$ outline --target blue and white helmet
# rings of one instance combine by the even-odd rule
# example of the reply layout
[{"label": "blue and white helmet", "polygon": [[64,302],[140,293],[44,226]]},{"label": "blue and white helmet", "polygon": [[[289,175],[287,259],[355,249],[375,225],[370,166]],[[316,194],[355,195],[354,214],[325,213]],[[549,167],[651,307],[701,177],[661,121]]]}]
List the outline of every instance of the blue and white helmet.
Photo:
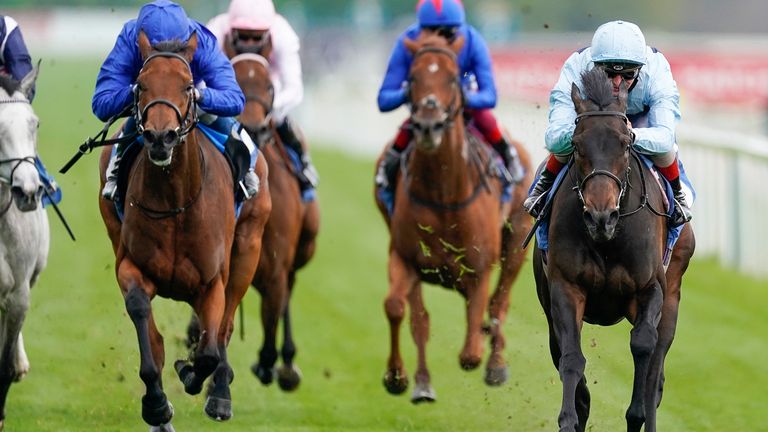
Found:
[{"label": "blue and white helmet", "polygon": [[608,62],[623,63],[642,65],[646,64],[646,44],[644,35],[638,26],[633,23],[619,20],[606,23],[597,28],[593,37],[591,47],[592,61],[596,63],[604,63]]},{"label": "blue and white helmet", "polygon": [[420,27],[434,27],[439,26],[458,27],[464,24],[465,20],[465,14],[463,5],[461,0],[421,0],[417,5],[417,16]]}]

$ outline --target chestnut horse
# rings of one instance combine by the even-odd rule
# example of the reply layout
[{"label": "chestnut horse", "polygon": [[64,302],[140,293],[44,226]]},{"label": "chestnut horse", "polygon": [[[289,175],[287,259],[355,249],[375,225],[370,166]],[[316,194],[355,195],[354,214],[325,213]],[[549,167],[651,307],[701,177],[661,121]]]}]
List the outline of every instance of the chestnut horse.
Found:
[{"label": "chestnut horse", "polygon": [[639,431],[645,422],[645,431],[656,431],[656,410],[662,396],[664,360],[672,342],[676,326],[682,276],[694,251],[695,239],[690,224],[685,225],[672,252],[670,265],[665,269],[663,257],[667,239],[667,221],[663,211],[665,198],[651,173],[633,150],[626,117],[627,89],[623,82],[617,98],[613,96],[613,88],[602,68],[595,68],[581,76],[586,97],[582,99],[577,85],[572,85],[572,97],[577,114],[573,137],[574,163],[554,197],[549,225],[547,254],[536,248],[533,261],[538,295],[548,321],[551,356],[562,380],[563,392],[559,423],[560,431],[585,431],[589,413],[590,397],[584,372],[586,361],[580,346],[580,335],[583,322],[600,325],[612,325],[625,318],[634,325],[630,335],[630,344],[635,370],[631,403],[626,413],[627,431]]},{"label": "chestnut horse", "polygon": [[[116,257],[117,281],[124,297],[127,311],[136,328],[139,343],[140,361],[139,375],[146,386],[146,393],[142,400],[142,418],[156,430],[171,430],[172,407],[163,391],[161,379],[165,357],[163,339],[156,326],[150,302],[156,295],[189,303],[200,322],[202,330],[199,343],[190,357],[191,363],[180,359],[174,364],[188,394],[199,394],[206,378],[212,375],[204,411],[215,420],[226,420],[232,416],[229,385],[234,376],[225,351],[233,329],[233,315],[254,274],[261,251],[261,236],[271,208],[269,190],[265,187],[253,198],[244,203],[239,218],[235,217],[233,180],[227,161],[195,126],[197,120],[190,66],[198,40],[194,34],[186,44],[162,43],[152,49],[145,34],[141,31],[138,42],[144,65],[137,79],[138,90],[135,109],[137,127],[143,139],[143,148],[132,167],[126,193],[124,219],[119,220],[112,202],[100,198],[99,205]],[[259,158],[255,170],[260,179],[267,179],[267,165],[263,158]],[[102,187],[110,149],[105,147],[100,161]]]},{"label": "chestnut horse", "polygon": [[[269,187],[271,196],[280,198],[274,200],[271,214],[264,231],[263,248],[271,252],[262,254],[252,284],[262,296],[261,312],[264,338],[257,362],[250,368],[264,385],[270,384],[275,376],[281,389],[287,391],[294,390],[300,383],[300,372],[293,362],[296,353],[290,318],[290,299],[297,271],[307,264],[314,254],[320,218],[317,199],[303,202],[291,158],[280,141],[271,115],[274,98],[274,88],[271,81],[268,60],[257,54],[247,53],[236,56],[231,59],[237,80],[245,95],[246,105],[240,117],[241,124],[257,143],[269,166]],[[278,354],[276,346],[276,332],[282,316],[283,338],[280,354],[283,365],[275,370]]]},{"label": "chestnut horse", "polygon": [[[533,222],[520,207],[526,195],[523,187],[515,185],[511,202],[502,204],[502,182],[490,173],[495,160],[490,148],[466,132],[462,111],[462,93],[456,56],[465,42],[461,36],[450,44],[443,38],[422,33],[416,41],[406,39],[405,44],[414,57],[410,72],[410,98],[415,140],[398,176],[393,213],[389,214],[384,203],[376,196],[377,204],[389,228],[391,237],[388,268],[390,288],[383,305],[390,324],[390,354],[384,379],[385,388],[392,394],[402,394],[409,385],[399,346],[399,332],[408,302],[410,306],[411,332],[417,346],[418,356],[412,402],[435,401],[435,396],[426,362],[426,345],[429,334],[429,315],[422,300],[421,283],[426,282],[457,290],[466,299],[467,334],[459,359],[460,366],[467,370],[478,367],[483,358],[483,333],[489,331],[491,352],[486,366],[485,383],[498,386],[507,380],[508,373],[503,354],[505,343],[502,328],[507,312],[511,287],[525,258],[525,251],[518,247]],[[524,183],[532,182],[530,157],[521,144],[514,143],[527,173]],[[495,292],[488,298],[492,268],[501,261],[500,277]],[[491,324],[483,324],[486,307]]]}]

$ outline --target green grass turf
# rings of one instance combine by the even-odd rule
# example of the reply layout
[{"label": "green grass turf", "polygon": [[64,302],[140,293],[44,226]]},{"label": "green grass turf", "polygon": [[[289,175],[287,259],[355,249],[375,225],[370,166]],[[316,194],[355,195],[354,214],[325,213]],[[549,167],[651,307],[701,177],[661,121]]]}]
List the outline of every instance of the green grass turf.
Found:
[{"label": "green grass turf", "polygon": [[[485,387],[482,370],[463,372],[457,361],[466,330],[462,300],[456,293],[432,286],[425,288],[425,301],[433,321],[427,359],[439,401],[434,404],[412,406],[407,395],[391,397],[380,384],[388,351],[388,327],[382,304],[387,289],[386,266],[387,233],[371,197],[373,161],[354,158],[316,144],[312,152],[323,179],[319,190],[323,223],[316,258],[299,275],[293,302],[294,329],[303,381],[297,391],[286,395],[275,386],[263,387],[248,371],[261,343],[258,295],[252,291],[245,297],[246,339],[233,338],[228,353],[236,374],[232,387],[234,416],[227,424],[217,424],[202,414],[203,396],[186,396],[170,365],[187,354],[181,342],[189,314],[187,306],[158,298],[152,305],[166,342],[167,366],[163,385],[176,410],[173,423],[178,431],[501,431],[555,431],[562,387],[548,354],[546,322],[536,299],[529,262],[514,287],[509,318],[504,327],[511,378],[503,388]],[[32,371],[24,381],[11,387],[6,412],[7,431],[112,431],[147,430],[139,411],[144,388],[138,376],[138,351],[134,328],[127,315],[114,278],[113,257],[97,208],[97,156],[87,155],[68,175],[56,175],[66,194],[61,206],[79,239],[73,244],[50,209],[52,240],[49,264],[33,294],[24,334]],[[721,268],[712,260],[696,259],[685,277],[677,336],[667,360],[664,401],[658,413],[658,430],[682,431],[763,430],[768,376],[765,372],[768,284]],[[41,120],[39,150],[52,173],[58,170],[86,137],[94,134],[101,126],[90,113],[90,97],[99,62],[95,61],[46,61],[43,65],[34,106]],[[608,328],[585,327],[582,340],[592,398],[589,431],[625,430],[624,413],[630,400],[632,363],[629,347],[629,326],[624,322]],[[402,347],[409,375],[415,370],[415,350],[406,325],[402,329]]]}]

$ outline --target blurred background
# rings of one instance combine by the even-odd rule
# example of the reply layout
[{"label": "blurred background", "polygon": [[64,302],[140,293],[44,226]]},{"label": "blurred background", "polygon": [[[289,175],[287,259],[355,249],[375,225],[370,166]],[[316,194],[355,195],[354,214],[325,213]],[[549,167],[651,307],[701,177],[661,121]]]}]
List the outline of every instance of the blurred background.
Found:
[{"label": "blurred background", "polygon": [[[456,358],[464,331],[463,301],[454,292],[425,288],[426,303],[434,317],[429,356],[440,403],[413,408],[406,399],[387,396],[380,382],[386,359],[388,328],[380,305],[387,290],[386,259],[388,235],[371,199],[374,159],[409,113],[403,108],[387,114],[378,113],[375,99],[396,37],[415,20],[415,0],[274,0],[277,7],[301,36],[305,97],[295,116],[306,134],[321,176],[320,197],[322,223],[317,256],[300,275],[294,299],[299,361],[306,375],[300,391],[287,395],[260,387],[248,371],[260,338],[258,307],[253,293],[245,298],[249,342],[233,341],[231,348],[237,374],[233,389],[236,413],[227,430],[309,431],[366,430],[555,430],[561,383],[549,361],[546,324],[537,301],[528,263],[515,286],[506,329],[512,378],[507,386],[493,391],[481,385],[481,371],[458,371]],[[685,277],[678,333],[667,363],[667,382],[659,429],[679,431],[764,430],[768,318],[763,308],[768,298],[768,192],[768,86],[768,0],[648,0],[643,2],[535,0],[465,0],[468,20],[486,36],[491,48],[499,97],[496,116],[539,160],[544,157],[543,136],[547,121],[548,95],[568,54],[590,44],[593,31],[604,22],[620,18],[640,25],[648,43],[666,54],[681,93],[682,120],[677,130],[681,159],[699,195],[693,207],[697,246],[694,262]],[[36,289],[24,333],[34,370],[27,381],[11,389],[8,430],[142,430],[139,408],[143,387],[138,379],[135,334],[114,281],[114,261],[96,206],[98,187],[96,155],[87,156],[66,175],[55,175],[66,195],[61,207],[79,238],[73,245],[51,211],[52,250],[49,265]],[[83,141],[101,128],[89,106],[97,71],[125,21],[134,18],[143,2],[128,0],[0,0],[0,12],[18,20],[34,61],[43,60],[34,107],[41,119],[39,150],[50,171],[56,173]],[[631,358],[628,348],[628,323],[621,330],[587,327],[583,336],[594,406],[590,430],[621,430],[631,388]],[[181,340],[189,311],[182,304],[156,302],[170,360],[186,355]],[[179,430],[210,430],[199,425],[201,400],[184,395],[173,372],[166,368],[165,381],[177,412]],[[227,9],[227,0],[179,0],[191,17],[203,23]],[[401,331],[408,371],[414,371],[414,352],[406,326]]]}]

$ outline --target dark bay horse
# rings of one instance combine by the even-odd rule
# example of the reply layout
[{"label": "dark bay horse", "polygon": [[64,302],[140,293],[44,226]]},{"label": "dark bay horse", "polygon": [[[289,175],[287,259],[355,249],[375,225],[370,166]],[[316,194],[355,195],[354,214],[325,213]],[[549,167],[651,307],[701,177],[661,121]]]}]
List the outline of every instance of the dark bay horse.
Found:
[{"label": "dark bay horse", "polygon": [[[174,365],[187,393],[198,394],[206,378],[212,375],[204,412],[216,420],[226,420],[232,416],[229,385],[234,376],[225,351],[233,329],[233,315],[254,274],[261,251],[261,236],[271,208],[269,190],[265,188],[243,205],[239,218],[235,218],[233,184],[230,168],[222,155],[195,126],[196,112],[190,63],[197,45],[196,35],[185,44],[163,43],[153,49],[143,31],[138,38],[144,65],[137,79],[136,121],[143,140],[143,148],[132,167],[126,193],[124,219],[119,221],[113,203],[100,198],[99,205],[116,257],[116,271],[118,283],[124,297],[127,311],[136,328],[139,343],[140,361],[139,375],[146,386],[146,393],[142,399],[142,418],[156,430],[171,430],[172,407],[163,391],[161,379],[165,356],[163,341],[155,323],[150,302],[157,295],[190,304],[202,327],[199,344],[191,355],[191,362],[180,360]],[[267,175],[267,164],[259,157],[255,172],[263,180]],[[101,156],[101,174],[105,171],[110,149],[106,147]]]},{"label": "dark bay horse", "polygon": [[[285,147],[280,143],[272,116],[274,89],[271,82],[269,64],[265,57],[256,54],[246,53],[231,58],[237,79],[246,97],[246,104],[239,120],[260,148],[270,168],[268,183],[270,194],[274,197],[272,211],[263,234],[263,249],[270,252],[262,254],[252,284],[262,296],[261,312],[264,338],[257,362],[252,365],[252,371],[264,385],[270,384],[275,376],[281,389],[288,391],[295,389],[300,383],[300,372],[293,362],[296,352],[292,331],[289,305],[297,270],[301,269],[314,256],[320,217],[317,198],[306,203],[302,201],[299,184],[293,172],[294,167]],[[280,354],[283,365],[275,370],[278,354],[276,346],[276,333],[282,316],[283,338]]]},{"label": "dark bay horse", "polygon": [[625,318],[632,323],[630,344],[635,370],[631,402],[626,414],[628,431],[639,431],[644,423],[647,432],[656,431],[656,410],[662,397],[664,361],[675,333],[682,278],[695,248],[695,239],[690,225],[685,225],[673,250],[668,268],[664,266],[663,255],[666,248],[667,222],[663,212],[665,198],[651,173],[634,153],[626,119],[627,88],[622,82],[617,99],[613,94],[613,88],[602,69],[596,68],[582,75],[585,96],[583,100],[577,85],[572,86],[572,98],[577,112],[576,127],[573,135],[574,163],[554,197],[548,234],[549,246],[547,254],[536,248],[533,261],[538,295],[549,325],[550,352],[563,384],[562,405],[558,421],[561,431],[585,431],[589,413],[590,397],[584,372],[586,360],[580,347],[580,335],[583,322],[610,326]]},{"label": "dark bay horse", "polygon": [[[457,55],[465,41],[461,37],[449,44],[444,38],[424,33],[417,40],[404,41],[414,57],[410,72],[410,97],[415,140],[398,178],[393,214],[389,214],[385,205],[376,194],[377,204],[389,228],[391,237],[388,268],[390,288],[383,305],[390,324],[390,353],[383,382],[391,394],[401,394],[408,388],[408,379],[400,352],[399,330],[406,312],[406,304],[410,305],[411,332],[417,346],[418,356],[412,402],[435,401],[435,396],[426,362],[426,345],[429,335],[429,316],[422,299],[421,282],[436,284],[458,291],[466,300],[467,334],[459,359],[460,366],[467,370],[477,368],[482,361],[484,331],[490,333],[491,352],[486,367],[485,381],[489,385],[499,385],[506,381],[508,373],[503,354],[505,343],[502,328],[508,308],[510,290],[525,257],[525,251],[518,247],[532,223],[521,207],[526,190],[516,186],[511,202],[502,204],[502,183],[490,172],[494,157],[488,147],[467,132],[462,114],[463,102]],[[530,158],[521,144],[515,143],[523,165],[528,171],[525,182],[532,182]],[[501,274],[495,291],[491,297],[489,291],[492,268],[501,260]],[[484,323],[486,309],[490,324]]]}]

